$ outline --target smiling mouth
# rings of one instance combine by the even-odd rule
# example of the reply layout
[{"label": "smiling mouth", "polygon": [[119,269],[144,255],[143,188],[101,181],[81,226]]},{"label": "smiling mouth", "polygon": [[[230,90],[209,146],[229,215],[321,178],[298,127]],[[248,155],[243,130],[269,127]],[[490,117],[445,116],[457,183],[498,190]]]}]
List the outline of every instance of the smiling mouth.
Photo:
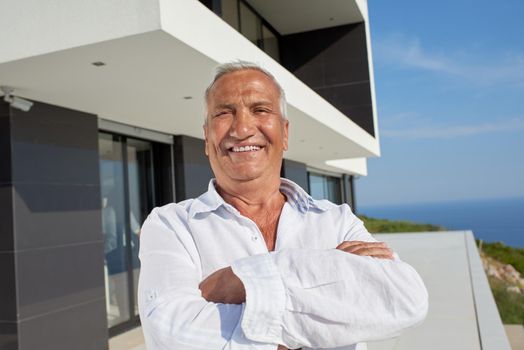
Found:
[{"label": "smiling mouth", "polygon": [[247,146],[235,146],[228,149],[229,151],[234,153],[258,151],[263,148],[261,146],[249,145]]}]

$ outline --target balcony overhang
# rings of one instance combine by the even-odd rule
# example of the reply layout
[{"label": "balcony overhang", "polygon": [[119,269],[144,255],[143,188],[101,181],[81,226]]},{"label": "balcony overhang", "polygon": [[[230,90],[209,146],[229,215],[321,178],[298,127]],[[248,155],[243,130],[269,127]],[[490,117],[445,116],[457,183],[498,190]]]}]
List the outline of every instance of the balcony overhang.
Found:
[{"label": "balcony overhang", "polygon": [[[0,54],[0,84],[15,87],[15,94],[27,98],[95,114],[101,118],[147,129],[202,138],[203,106],[203,93],[211,78],[212,69],[219,63],[239,59],[257,62],[273,72],[287,93],[290,124],[290,148],[284,157],[311,165],[330,168],[325,162],[332,159],[379,156],[378,140],[372,137],[289,72],[202,5],[195,0],[151,1],[130,0],[125,10],[116,6],[117,1],[102,1],[82,7],[83,0],[62,1],[63,9],[59,6],[47,10],[36,0],[24,0],[17,3],[18,12],[0,14],[1,27],[10,27],[12,41],[7,42]],[[138,22],[132,17],[140,12],[147,15]],[[34,17],[31,6],[37,7],[38,17]],[[104,62],[104,66],[94,66],[92,62]],[[197,21],[206,25],[193,25]]]}]

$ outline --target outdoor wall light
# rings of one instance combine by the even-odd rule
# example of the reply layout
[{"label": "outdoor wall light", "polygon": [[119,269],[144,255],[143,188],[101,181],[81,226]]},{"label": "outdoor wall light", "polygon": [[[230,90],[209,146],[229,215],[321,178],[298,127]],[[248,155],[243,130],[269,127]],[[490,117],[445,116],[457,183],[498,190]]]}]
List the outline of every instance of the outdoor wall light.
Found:
[{"label": "outdoor wall light", "polygon": [[1,90],[4,94],[4,101],[10,104],[11,106],[12,107],[23,111],[26,112],[30,110],[34,103],[32,102],[19,97],[13,96],[14,89],[10,87],[6,86],[0,86],[0,92]]}]

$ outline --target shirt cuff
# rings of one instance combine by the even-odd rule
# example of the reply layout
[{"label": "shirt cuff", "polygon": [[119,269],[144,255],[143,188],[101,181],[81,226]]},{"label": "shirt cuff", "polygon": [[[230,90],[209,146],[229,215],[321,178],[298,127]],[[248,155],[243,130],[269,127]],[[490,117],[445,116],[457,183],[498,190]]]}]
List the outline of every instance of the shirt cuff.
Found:
[{"label": "shirt cuff", "polygon": [[246,301],[241,323],[242,330],[247,338],[253,341],[264,342],[278,344],[282,342],[282,317],[285,309],[286,297],[284,286],[281,276],[272,258],[271,254],[267,253],[266,254],[256,255],[236,260],[232,263],[231,267],[236,276],[243,282],[246,293]]}]

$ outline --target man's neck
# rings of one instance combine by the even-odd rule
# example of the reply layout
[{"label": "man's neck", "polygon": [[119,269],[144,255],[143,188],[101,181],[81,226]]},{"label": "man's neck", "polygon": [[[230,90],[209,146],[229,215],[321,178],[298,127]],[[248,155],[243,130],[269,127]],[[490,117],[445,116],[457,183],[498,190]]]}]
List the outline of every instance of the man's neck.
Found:
[{"label": "man's neck", "polygon": [[285,196],[280,191],[280,177],[275,177],[271,179],[257,179],[250,181],[240,181],[234,184],[222,183],[217,180],[216,186],[219,193],[225,201],[233,206],[243,214],[249,217],[256,214],[274,210],[280,211],[285,201]]}]

